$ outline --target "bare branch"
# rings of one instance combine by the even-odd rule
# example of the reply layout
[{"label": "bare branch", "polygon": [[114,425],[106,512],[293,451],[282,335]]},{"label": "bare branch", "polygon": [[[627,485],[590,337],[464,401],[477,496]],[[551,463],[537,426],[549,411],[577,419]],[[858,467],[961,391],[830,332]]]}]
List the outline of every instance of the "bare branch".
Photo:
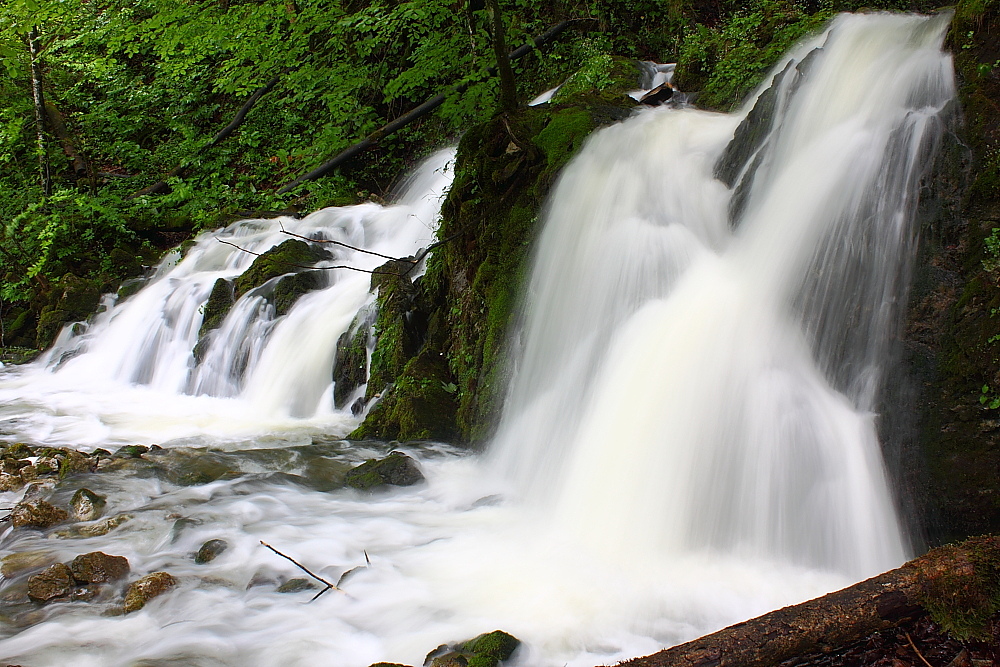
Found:
[{"label": "bare branch", "polygon": [[323,593],[330,589],[334,589],[343,592],[333,584],[314,573],[291,557],[281,552],[272,546],[262,541],[259,543],[278,555],[288,560],[314,579],[324,584],[326,588],[314,597],[313,600],[317,598]]},{"label": "bare branch", "polygon": [[394,261],[412,261],[408,259],[402,259],[382,254],[372,251],[350,245],[336,240],[326,239],[314,239],[285,230],[282,223],[279,220],[279,227],[284,234],[313,243],[322,243],[335,245],[359,252],[375,256]]}]

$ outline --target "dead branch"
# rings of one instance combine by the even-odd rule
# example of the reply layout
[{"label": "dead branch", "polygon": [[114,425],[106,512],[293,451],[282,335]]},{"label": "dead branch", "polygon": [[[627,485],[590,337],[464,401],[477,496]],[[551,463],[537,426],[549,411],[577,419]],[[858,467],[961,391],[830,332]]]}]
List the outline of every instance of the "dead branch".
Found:
[{"label": "dead branch", "polygon": [[359,252],[375,256],[394,261],[412,261],[408,259],[402,259],[382,254],[372,251],[350,245],[340,241],[329,239],[314,239],[285,230],[282,223],[279,220],[279,227],[282,233],[292,237],[304,240],[309,242],[323,244],[331,244],[335,245]]},{"label": "dead branch", "polygon": [[315,595],[310,601],[311,602],[319,597],[328,590],[332,589],[340,592],[344,592],[333,584],[314,573],[294,559],[278,550],[272,546],[260,540],[261,544],[273,552],[291,562],[308,575],[314,579],[324,584],[325,588]]},{"label": "dead branch", "polygon": [[[326,175],[347,161],[375,146],[383,139],[412,122],[428,114],[446,101],[449,95],[461,94],[477,81],[470,79],[456,84],[444,92],[434,96],[409,112],[395,119],[308,173],[302,175],[277,190],[277,194],[288,193],[302,183],[315,180]],[[591,19],[570,19],[560,23],[536,38],[529,44],[524,44],[508,54],[510,60],[518,59],[550,41],[573,25],[591,21]],[[490,67],[487,71],[488,76],[496,75],[497,67]]]}]

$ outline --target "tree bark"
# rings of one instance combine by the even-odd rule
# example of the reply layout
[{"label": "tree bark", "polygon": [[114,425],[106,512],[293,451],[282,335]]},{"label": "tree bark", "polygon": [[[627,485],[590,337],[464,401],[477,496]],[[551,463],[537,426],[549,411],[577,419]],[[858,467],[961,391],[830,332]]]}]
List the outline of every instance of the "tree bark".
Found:
[{"label": "tree bark", "polygon": [[64,118],[52,101],[47,99],[44,103],[47,119],[54,135],[59,139],[66,157],[71,161],[74,174],[78,178],[84,177],[88,174],[89,168],[87,162],[77,150],[66,126]]},{"label": "tree bark", "polygon": [[[417,119],[430,113],[444,102],[450,94],[461,94],[471,86],[474,81],[465,81],[451,87],[445,92],[434,96],[412,110],[390,122],[313,170],[300,176],[277,190],[277,194],[285,194],[304,182],[315,180],[324,176],[352,158],[377,145],[381,140]],[[529,53],[533,48],[537,48],[552,40],[571,26],[583,22],[589,22],[591,19],[572,19],[561,22],[533,40],[533,44],[524,44],[513,50],[508,56],[509,60],[519,59]],[[496,73],[497,67],[491,67],[487,71],[490,76]]]},{"label": "tree bark", "polygon": [[897,625],[927,613],[933,608],[932,617],[947,629],[952,619],[987,618],[1000,604],[1000,535],[970,539],[962,544],[937,548],[899,568],[814,600],[781,609],[654,654],[620,663],[629,667],[769,667],[812,653],[832,651],[846,647],[874,633]]},{"label": "tree bark", "polygon": [[51,182],[49,165],[47,155],[46,126],[46,118],[43,87],[43,76],[40,61],[37,28],[33,28],[28,34],[28,46],[30,54],[30,67],[32,91],[36,124],[37,146],[41,182],[45,196],[49,196],[51,192]]},{"label": "tree bark", "polygon": [[500,82],[500,94],[501,110],[506,111],[511,111],[517,107],[516,96],[516,84],[507,50],[505,28],[498,0],[487,0],[487,5],[492,18],[492,40]]}]

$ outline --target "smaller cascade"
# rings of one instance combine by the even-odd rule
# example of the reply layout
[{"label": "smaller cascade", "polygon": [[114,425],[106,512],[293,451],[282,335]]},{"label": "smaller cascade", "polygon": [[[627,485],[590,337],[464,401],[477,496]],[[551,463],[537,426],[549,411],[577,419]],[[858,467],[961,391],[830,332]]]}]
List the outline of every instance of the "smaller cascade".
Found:
[{"label": "smaller cascade", "polygon": [[[220,230],[201,234],[186,253],[169,252],[140,291],[125,300],[107,294],[91,322],[66,327],[48,352],[30,368],[9,369],[0,384],[0,396],[9,386],[44,409],[19,413],[6,421],[13,426],[34,423],[37,442],[53,438],[53,426],[45,417],[46,407],[66,422],[79,410],[82,421],[100,421],[102,438],[116,431],[119,420],[130,421],[130,437],[144,439],[170,434],[197,433],[213,415],[226,415],[236,428],[243,421],[250,432],[263,420],[275,425],[290,420],[334,420],[345,433],[357,418],[333,407],[333,370],[338,339],[351,328],[360,311],[371,308],[370,273],[391,258],[413,257],[433,242],[441,204],[451,181],[454,149],[443,149],[429,158],[399,187],[395,205],[383,206],[373,203],[321,210],[301,219],[287,217],[238,221]],[[148,423],[152,430],[144,435],[142,413],[150,412],[154,422],[167,418],[156,408],[183,401],[168,419],[191,425],[163,432],[155,423]],[[116,396],[114,407],[100,397]]]}]

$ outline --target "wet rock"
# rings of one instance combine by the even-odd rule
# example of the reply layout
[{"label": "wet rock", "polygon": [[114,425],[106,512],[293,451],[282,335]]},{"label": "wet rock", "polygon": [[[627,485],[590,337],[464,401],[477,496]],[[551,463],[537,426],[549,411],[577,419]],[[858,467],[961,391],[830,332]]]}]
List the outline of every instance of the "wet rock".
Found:
[{"label": "wet rock", "polygon": [[343,409],[347,401],[355,390],[367,382],[368,372],[368,355],[369,333],[371,328],[370,315],[364,319],[359,315],[348,331],[341,335],[337,343],[333,373],[334,387],[334,402],[337,407]]},{"label": "wet rock", "polygon": [[57,474],[60,468],[60,461],[55,457],[48,456],[39,458],[34,465],[37,475],[41,476],[45,476]]},{"label": "wet rock", "polygon": [[75,526],[65,530],[61,530],[54,533],[56,537],[68,538],[87,537],[96,537],[105,535],[131,519],[133,515],[125,514],[121,514],[112,517],[108,517],[95,523],[87,525]]},{"label": "wet rock", "polygon": [[220,456],[206,453],[201,455],[187,456],[171,461],[165,473],[166,478],[173,483],[183,486],[193,486],[205,484],[215,481],[225,476],[239,473],[233,470],[232,461]]},{"label": "wet rock", "polygon": [[129,562],[125,557],[109,555],[98,551],[77,556],[69,565],[73,578],[81,584],[89,584],[104,583],[122,578],[128,574],[130,570]]},{"label": "wet rock", "polygon": [[4,454],[5,457],[11,457],[17,459],[24,459],[34,455],[33,450],[27,445],[23,443],[15,443],[8,446]]},{"label": "wet rock", "polygon": [[0,492],[16,491],[23,487],[25,483],[19,473],[10,473],[4,472],[0,474]]},{"label": "wet rock", "polygon": [[33,464],[29,464],[21,468],[19,472],[22,479],[26,482],[30,482],[36,480],[38,477],[38,473],[36,468]]},{"label": "wet rock", "polygon": [[134,582],[129,586],[126,592],[122,611],[127,614],[141,609],[152,599],[164,593],[177,584],[177,580],[167,572],[156,572],[145,576]]},{"label": "wet rock", "polygon": [[14,527],[31,527],[44,529],[51,527],[68,519],[68,512],[56,507],[43,500],[23,502],[16,505],[10,516],[10,521]]},{"label": "wet rock", "polygon": [[59,477],[62,478],[73,474],[90,472],[96,468],[96,460],[92,461],[88,456],[80,452],[73,450],[64,450],[64,454],[60,462],[59,471]]},{"label": "wet rock", "polygon": [[69,593],[69,600],[79,602],[88,602],[96,598],[100,593],[100,587],[96,586],[77,586]]},{"label": "wet rock", "polygon": [[229,545],[225,540],[219,539],[213,539],[204,543],[198,551],[194,559],[196,564],[205,564],[212,561],[227,549]]},{"label": "wet rock", "polygon": [[345,483],[350,487],[364,490],[371,489],[384,485],[406,486],[415,484],[425,479],[413,459],[403,453],[394,451],[382,459],[371,459],[348,472],[345,477]]},{"label": "wet rock", "polygon": [[47,500],[50,496],[56,484],[50,480],[43,480],[28,484],[24,491],[20,503],[33,502],[39,500]]},{"label": "wet rock", "polygon": [[237,299],[251,290],[262,285],[273,278],[286,274],[300,272],[320,261],[331,258],[332,254],[318,245],[295,239],[289,239],[258,256],[247,270],[235,279],[235,295]]},{"label": "wet rock", "polygon": [[0,562],[0,573],[6,579],[10,579],[26,571],[43,567],[53,563],[54,557],[47,552],[39,551],[32,551],[30,552],[19,552],[7,555]]},{"label": "wet rock", "polygon": [[469,662],[470,667],[494,667],[503,661],[508,660],[520,644],[520,640],[505,632],[498,630],[483,634],[471,640],[464,645],[463,649],[474,656]]},{"label": "wet rock", "polygon": [[147,447],[140,445],[127,445],[120,448],[114,453],[114,457],[119,458],[141,458],[141,456],[149,451]]},{"label": "wet rock", "polygon": [[374,663],[368,667],[410,667],[399,663],[392,663],[381,662],[377,663]]},{"label": "wet rock", "polygon": [[222,323],[235,301],[233,283],[225,279],[219,278],[214,284],[208,299],[203,308],[203,318],[201,327],[199,331],[199,338],[203,338],[208,332],[219,327]]},{"label": "wet rock", "polygon": [[282,316],[286,314],[300,297],[309,292],[320,289],[326,286],[325,272],[320,270],[312,270],[281,278],[275,286],[271,299],[274,306],[276,316]]},{"label": "wet rock", "polygon": [[68,596],[74,587],[74,580],[70,569],[65,563],[57,563],[50,566],[40,573],[29,578],[27,595],[33,600],[44,602],[54,599]]},{"label": "wet rock", "polygon": [[85,488],[81,488],[76,491],[71,500],[71,507],[75,518],[80,521],[93,521],[100,517],[106,504],[106,497],[97,494]]},{"label": "wet rock", "polygon": [[280,585],[275,591],[279,593],[293,593],[308,590],[313,590],[318,588],[318,585],[313,582],[312,580],[304,578],[293,578]]}]

